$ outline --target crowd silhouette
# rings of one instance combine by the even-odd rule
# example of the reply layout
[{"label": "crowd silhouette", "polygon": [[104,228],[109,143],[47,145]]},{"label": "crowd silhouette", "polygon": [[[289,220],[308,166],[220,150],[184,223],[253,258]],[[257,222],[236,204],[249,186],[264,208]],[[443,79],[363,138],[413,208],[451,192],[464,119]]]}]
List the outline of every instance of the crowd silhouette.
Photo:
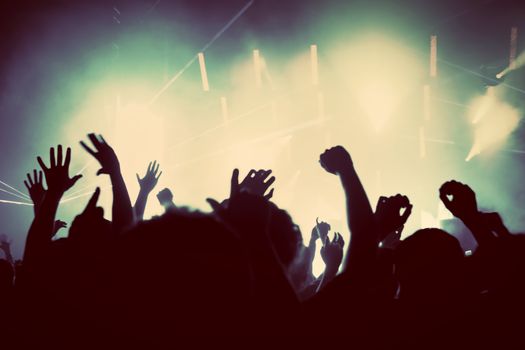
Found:
[{"label": "crowd silhouette", "polygon": [[[171,189],[163,189],[156,195],[166,213],[148,220],[142,219],[148,200],[162,174],[158,162],[151,162],[142,178],[137,174],[140,191],[133,207],[123,178],[117,154],[101,135],[88,134],[89,143],[80,140],[81,146],[101,164],[97,175],[110,176],[112,187],[112,221],[105,220],[103,209],[96,204],[102,190],[96,187],[85,208],[71,223],[67,238],[54,239],[58,230],[68,226],[56,217],[62,196],[81,179],[81,175],[70,176],[71,149],[60,145],[50,149],[48,159],[36,157],[40,170],[34,169],[24,182],[34,206],[34,218],[29,228],[23,258],[15,261],[11,253],[9,236],[0,235],[0,248],[6,257],[0,260],[1,339],[21,347],[44,347],[60,343],[74,348],[112,345],[144,348],[177,346],[183,338],[255,338],[286,337],[298,344],[318,338],[324,343],[338,341],[352,348],[520,348],[525,290],[522,274],[525,270],[525,241],[522,235],[510,233],[497,213],[487,213],[479,211],[474,191],[467,185],[454,181],[445,182],[439,189],[432,189],[451,213],[468,227],[478,244],[477,251],[467,256],[455,237],[439,228],[424,228],[401,240],[401,233],[413,210],[410,200],[401,194],[380,198],[374,211],[349,154],[341,145],[325,150],[319,157],[320,165],[328,174],[339,178],[346,200],[346,215],[351,238],[347,243],[338,232],[330,234],[331,224],[312,218],[313,231],[307,244],[291,216],[272,202],[274,178],[271,170],[251,170],[241,181],[239,169],[233,169],[229,198],[222,200],[208,198],[211,213],[194,211],[174,203]],[[312,266],[318,243],[325,270],[319,277],[313,275]],[[257,345],[247,341],[245,348]]]}]

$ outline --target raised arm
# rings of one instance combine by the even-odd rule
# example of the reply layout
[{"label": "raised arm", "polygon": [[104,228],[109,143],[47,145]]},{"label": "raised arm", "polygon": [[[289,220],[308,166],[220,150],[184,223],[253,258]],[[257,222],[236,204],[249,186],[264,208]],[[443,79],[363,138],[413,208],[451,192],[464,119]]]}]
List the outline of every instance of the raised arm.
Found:
[{"label": "raised arm", "polygon": [[95,149],[93,150],[82,141],[80,143],[84,149],[96,159],[100,164],[102,168],[98,170],[97,175],[108,174],[111,180],[113,195],[112,218],[113,232],[121,232],[133,224],[133,211],[129,195],[121,171],[119,161],[113,149],[104,139],[101,135],[97,136],[92,133],[87,135]]},{"label": "raised arm", "polygon": [[55,217],[59,203],[64,193],[74,185],[83,175],[77,175],[71,178],[69,177],[69,167],[71,156],[71,149],[67,148],[65,159],[63,157],[62,146],[59,145],[55,157],[55,152],[54,148],[50,148],[50,167],[46,166],[42,159],[38,156],[37,160],[44,173],[48,189],[45,195],[40,208],[37,212],[29,230],[26,242],[24,257],[24,263],[30,264],[35,262],[48,244],[55,233],[54,229],[55,225]]},{"label": "raised arm", "polygon": [[344,264],[342,273],[345,277],[356,278],[365,278],[367,274],[368,269],[373,265],[378,243],[378,235],[375,228],[374,219],[374,214],[365,191],[354,168],[352,160],[348,152],[341,146],[337,146],[325,151],[320,157],[320,164],[326,171],[339,177],[346,197],[347,216],[348,224],[351,234],[351,239]]},{"label": "raised arm", "polygon": [[33,202],[35,216],[40,208],[44,199],[46,192],[43,185],[42,171],[37,171],[35,168],[33,171],[33,179],[29,173],[26,174],[28,181],[24,180],[24,184],[28,190],[30,197]]},{"label": "raised arm", "polygon": [[476,240],[479,246],[490,245],[493,240],[497,238],[488,225],[486,225],[486,221],[482,213],[478,211],[475,192],[467,185],[456,181],[448,181],[442,185],[439,191],[440,198],[446,207],[455,217],[459,218],[472,233]]},{"label": "raised arm", "polygon": [[230,198],[222,204],[208,197],[208,202],[213,208],[216,215],[236,232],[249,253],[254,277],[254,285],[255,297],[263,304],[273,310],[280,307],[292,308],[298,305],[298,299],[286,275],[283,267],[276,253],[268,231],[270,207],[268,200],[273,194],[273,189],[266,193],[275,180],[273,176],[269,178],[272,170],[251,170],[240,184],[238,180],[239,171],[234,169],[231,180]]},{"label": "raised arm", "polygon": [[134,207],[134,211],[136,220],[142,220],[143,218],[148,197],[151,192],[157,184],[160,177],[162,173],[162,171],[159,172],[159,164],[155,161],[149,163],[145,176],[141,179],[138,174],[136,174],[137,180],[139,184],[140,188]]},{"label": "raised arm", "polygon": [[322,277],[321,281],[317,289],[317,293],[329,282],[335,277],[337,273],[343,258],[343,250],[345,242],[341,235],[337,232],[335,232],[334,237],[331,242],[329,237],[325,237],[320,253],[322,258],[325,263],[325,270]]}]

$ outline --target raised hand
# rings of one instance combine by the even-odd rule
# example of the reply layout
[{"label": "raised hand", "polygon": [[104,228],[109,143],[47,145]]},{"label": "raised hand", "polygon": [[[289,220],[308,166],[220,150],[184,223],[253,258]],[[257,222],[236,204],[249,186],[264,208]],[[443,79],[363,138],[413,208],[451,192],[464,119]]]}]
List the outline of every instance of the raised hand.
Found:
[{"label": "raised hand", "polygon": [[475,238],[479,246],[486,246],[491,247],[493,240],[505,235],[505,231],[500,225],[497,219],[495,221],[493,216],[488,216],[478,211],[475,192],[467,185],[456,181],[450,181],[443,184],[439,190],[440,198],[446,207],[453,215],[461,220],[469,229]]},{"label": "raised hand", "polygon": [[142,220],[143,218],[148,197],[150,193],[156,185],[162,173],[162,170],[159,174],[159,164],[155,161],[149,163],[147,171],[144,177],[141,179],[137,173],[136,175],[140,186],[140,190],[135,203],[134,207],[135,216],[137,220]]},{"label": "raised hand", "polygon": [[83,175],[76,175],[70,179],[69,172],[69,168],[71,156],[71,149],[68,147],[66,151],[65,159],[63,159],[62,145],[59,145],[55,157],[55,152],[54,147],[50,148],[50,164],[49,168],[46,166],[41,157],[37,157],[37,160],[45,175],[48,191],[61,196],[64,193],[74,185]]},{"label": "raised hand", "polygon": [[375,217],[379,233],[379,242],[383,241],[389,234],[394,234],[400,236],[402,230],[412,211],[412,206],[409,201],[408,197],[398,194],[394,196],[388,197],[381,196],[378,200],[375,213]]},{"label": "raised hand", "polygon": [[150,193],[157,184],[159,179],[162,174],[162,171],[159,172],[159,164],[155,161],[149,163],[147,171],[144,177],[141,179],[137,173],[136,176],[139,183],[140,190],[145,192]]},{"label": "raised hand", "polygon": [[97,136],[91,132],[88,137],[92,143],[95,150],[91,149],[82,140],[80,143],[84,149],[94,157],[100,164],[102,168],[97,171],[97,175],[104,174],[108,174],[111,180],[113,196],[112,215],[113,230],[120,233],[131,225],[132,225],[134,220],[133,209],[127,188],[120,170],[120,165],[116,154],[111,146],[110,147],[101,135]]},{"label": "raised hand", "polygon": [[328,235],[323,242],[323,246],[320,251],[322,259],[325,263],[325,270],[322,277],[321,281],[317,288],[317,292],[324,288],[336,275],[343,258],[343,248],[345,243],[342,237],[339,233],[335,232],[334,237],[331,242]]},{"label": "raised hand", "polygon": [[231,186],[230,199],[241,192],[246,192],[254,195],[261,196],[268,200],[272,198],[274,190],[273,188],[266,194],[265,194],[269,187],[273,184],[275,180],[274,176],[269,177],[272,171],[273,170],[260,170],[256,171],[252,168],[240,184],[238,180],[239,174],[239,169],[234,169],[232,176],[231,182]]},{"label": "raised hand", "polygon": [[[352,279],[356,278],[360,280],[364,283],[369,283],[371,275],[370,268],[374,263],[378,246],[378,235],[375,229],[375,225],[374,214],[370,205],[367,195],[354,167],[350,154],[341,146],[335,146],[322,153],[319,160],[320,164],[326,171],[339,177],[345,194],[348,226],[352,235],[342,273],[343,277]],[[321,282],[320,287],[325,284]]]},{"label": "raised hand", "polygon": [[65,192],[75,184],[83,175],[77,175],[71,178],[69,177],[69,168],[71,157],[71,149],[67,148],[65,158],[63,157],[62,146],[58,145],[56,156],[54,148],[50,148],[50,164],[49,169],[44,163],[40,156],[37,160],[43,170],[48,188],[40,209],[35,213],[35,217],[28,232],[24,254],[24,263],[38,265],[44,257],[47,246],[56,232],[55,229],[55,218],[61,198]]},{"label": "raised hand", "polygon": [[455,181],[448,181],[442,185],[439,191],[440,198],[447,209],[456,217],[462,220],[474,217],[478,214],[478,211],[475,193],[468,185]]},{"label": "raised hand", "polygon": [[323,242],[324,242],[331,228],[331,227],[328,223],[324,222],[319,222],[319,218],[316,218],[316,225],[313,229],[312,232],[311,239],[315,239],[313,240],[319,239]]},{"label": "raised hand", "polygon": [[42,171],[37,171],[35,168],[33,171],[33,178],[31,178],[31,174],[27,173],[27,180],[28,181],[24,180],[24,184],[28,190],[30,197],[34,204],[34,209],[35,213],[38,211],[43,201],[46,191],[43,185],[43,175]]},{"label": "raised hand", "polygon": [[331,269],[337,271],[342,261],[343,257],[343,249],[345,242],[341,235],[337,232],[335,232],[334,237],[331,242],[329,237],[327,236],[323,242],[323,246],[320,252],[322,258],[326,265],[327,269]]},{"label": "raised hand", "polygon": [[104,219],[104,211],[102,207],[98,207],[97,204],[100,194],[100,189],[98,186],[87,204],[83,212],[76,216],[72,223],[69,233],[69,238],[74,239],[79,239],[85,242],[89,241],[93,242],[111,232],[111,223]]},{"label": "raised hand", "polygon": [[107,174],[111,175],[115,174],[120,173],[120,166],[119,161],[112,147],[108,145],[104,138],[100,135],[96,136],[93,132],[87,135],[96,150],[94,150],[87,145],[82,141],[80,141],[81,146],[99,162],[102,168],[97,171],[97,175],[103,174]]},{"label": "raised hand", "polygon": [[335,146],[335,147],[328,149],[320,155],[320,159],[319,161],[322,167],[328,172],[337,175],[347,170],[353,166],[352,160],[349,154],[344,147],[340,146]]}]

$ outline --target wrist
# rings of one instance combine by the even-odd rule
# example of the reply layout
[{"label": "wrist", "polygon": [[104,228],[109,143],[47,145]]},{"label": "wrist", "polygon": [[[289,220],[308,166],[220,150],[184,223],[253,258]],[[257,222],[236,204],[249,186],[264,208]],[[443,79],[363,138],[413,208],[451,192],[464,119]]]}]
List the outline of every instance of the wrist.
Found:
[{"label": "wrist", "polygon": [[[55,200],[59,201],[65,192],[64,190],[60,189],[55,189],[52,188],[48,189],[44,199],[50,200]],[[43,204],[41,203],[37,203],[39,204],[35,204],[35,207],[39,207]]]},{"label": "wrist", "polygon": [[347,164],[346,164],[336,171],[337,175],[342,176],[346,176],[355,172],[354,170],[353,163],[349,163]]}]

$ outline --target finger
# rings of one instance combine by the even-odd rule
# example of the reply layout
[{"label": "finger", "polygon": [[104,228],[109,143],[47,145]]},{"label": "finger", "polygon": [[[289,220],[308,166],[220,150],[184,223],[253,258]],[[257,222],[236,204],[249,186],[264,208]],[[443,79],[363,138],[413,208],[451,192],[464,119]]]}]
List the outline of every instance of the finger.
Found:
[{"label": "finger", "polygon": [[274,189],[272,188],[268,194],[263,197],[268,200],[269,200],[273,197]]},{"label": "finger", "polygon": [[52,148],[51,146],[50,151],[50,167],[52,168],[56,167],[55,151],[53,146]]},{"label": "finger", "polygon": [[58,145],[57,154],[57,166],[62,166],[63,155],[62,152],[62,145]]},{"label": "finger", "polygon": [[224,209],[223,208],[221,204],[216,200],[212,198],[207,198],[206,200],[207,202],[211,207],[214,212],[219,212]]},{"label": "finger", "polygon": [[36,183],[34,184],[38,183],[37,171],[35,168],[33,171],[33,183]]},{"label": "finger", "polygon": [[41,157],[39,155],[37,158],[37,161],[42,169],[44,171],[48,170],[48,169],[44,163]]},{"label": "finger", "polygon": [[150,173],[152,168],[152,162],[149,162],[147,170],[147,173]]},{"label": "finger", "polygon": [[71,179],[71,186],[73,186],[81,177],[82,179],[82,175],[80,174],[76,175]]},{"label": "finger", "polygon": [[406,222],[411,214],[413,205],[409,204],[408,204],[405,211],[402,216],[402,220],[405,222]]},{"label": "finger", "polygon": [[101,145],[101,143],[97,137],[94,133],[90,133],[89,135],[88,133],[88,137],[92,143],[95,148],[95,149],[99,150]]},{"label": "finger", "polygon": [[157,174],[158,170],[159,172],[160,164],[158,163],[156,163],[156,167],[155,168],[154,173]]},{"label": "finger", "polygon": [[237,193],[239,189],[239,183],[238,179],[239,175],[239,169],[235,168],[233,171],[231,179],[230,196],[231,197]]},{"label": "finger", "polygon": [[137,180],[139,183],[140,185],[141,180],[138,173],[136,173],[136,176]]},{"label": "finger", "polygon": [[42,184],[43,178],[43,173],[44,172],[40,171],[38,173],[38,183]]},{"label": "finger", "polygon": [[273,176],[269,178],[268,181],[267,181],[264,183],[267,188],[271,186],[274,182],[276,178],[274,177],[276,176]]},{"label": "finger", "polygon": [[106,174],[107,173],[105,169],[103,168],[102,168],[98,170],[96,174],[98,176],[102,174]]},{"label": "finger", "polygon": [[380,210],[379,209],[383,207],[387,200],[387,197],[383,196],[380,196],[376,205],[376,212]]},{"label": "finger", "polygon": [[29,184],[32,186],[30,187],[32,187],[34,183],[33,182],[29,173],[26,174]]},{"label": "finger", "polygon": [[109,146],[109,145],[105,139],[104,139],[103,135],[99,135],[99,137],[103,144],[104,144],[108,146]]},{"label": "finger", "polygon": [[162,174],[162,171],[160,171],[160,172],[156,178],[156,180],[158,180]]},{"label": "finger", "polygon": [[266,170],[260,169],[256,171],[254,177],[259,177],[266,172],[264,171]]},{"label": "finger", "polygon": [[257,172],[255,171],[257,170],[251,169],[245,178],[245,179],[248,178],[253,178],[255,177]]},{"label": "finger", "polygon": [[100,194],[100,187],[97,187],[94,192],[87,204],[85,209],[84,212],[91,211],[95,210]]},{"label": "finger", "polygon": [[29,192],[31,188],[26,180],[24,180],[24,184],[26,187]]},{"label": "finger", "polygon": [[336,242],[338,246],[343,247],[341,246],[345,243],[342,242],[342,235],[341,237],[340,233],[336,232],[335,234],[336,238]]},{"label": "finger", "polygon": [[80,141],[81,146],[91,155],[96,158],[96,152],[93,150],[82,141]]},{"label": "finger", "polygon": [[66,154],[64,162],[64,167],[69,168],[70,163],[71,159],[71,149],[69,146],[66,150]]}]

